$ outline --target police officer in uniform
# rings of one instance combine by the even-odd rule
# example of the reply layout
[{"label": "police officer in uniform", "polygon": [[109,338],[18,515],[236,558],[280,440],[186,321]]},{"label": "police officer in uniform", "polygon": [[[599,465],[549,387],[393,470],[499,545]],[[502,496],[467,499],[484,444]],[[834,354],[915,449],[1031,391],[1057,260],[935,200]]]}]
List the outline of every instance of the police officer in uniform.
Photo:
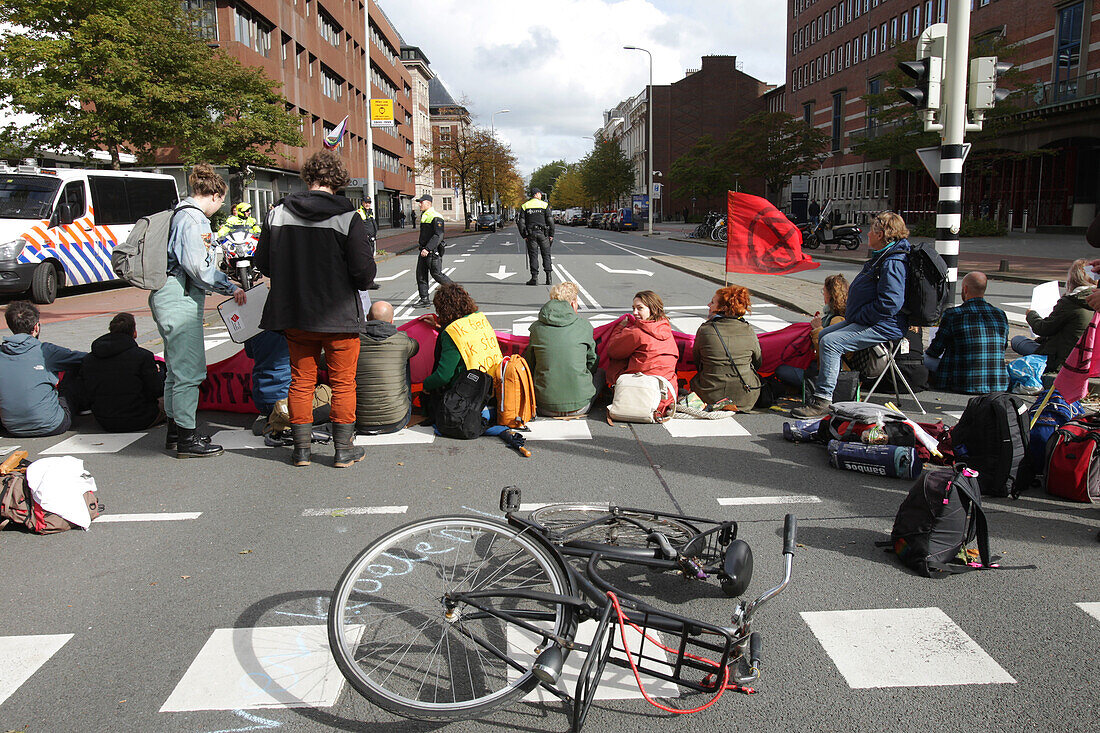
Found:
[{"label": "police officer in uniform", "polygon": [[[378,228],[377,222],[374,216],[372,208],[372,201],[370,196],[364,196],[357,210],[358,215],[362,218],[366,226],[368,243],[373,258],[376,254],[376,243]],[[379,289],[381,287],[373,280],[367,288],[371,290]]]},{"label": "police officer in uniform", "polygon": [[215,236],[215,240],[220,240],[233,231],[241,230],[248,231],[254,234],[259,234],[261,230],[256,219],[251,216],[251,204],[246,202],[242,202],[233,207],[233,213],[226,219],[224,224],[217,232]]},{"label": "police officer in uniform", "polygon": [[531,278],[526,284],[530,286],[538,285],[539,257],[540,251],[545,278],[545,284],[550,285],[552,281],[551,274],[551,256],[550,252],[554,235],[554,225],[550,210],[541,190],[535,187],[532,192],[532,198],[521,206],[520,215],[516,220],[520,235],[526,242]]},{"label": "police officer in uniform", "polygon": [[428,297],[429,284],[428,279],[429,274],[440,284],[449,283],[453,281],[442,272],[442,259],[445,247],[444,240],[444,219],[432,208],[433,198],[430,194],[425,194],[415,200],[420,207],[419,257],[416,272],[416,278],[420,299],[411,306],[415,308],[429,308],[432,304]]}]

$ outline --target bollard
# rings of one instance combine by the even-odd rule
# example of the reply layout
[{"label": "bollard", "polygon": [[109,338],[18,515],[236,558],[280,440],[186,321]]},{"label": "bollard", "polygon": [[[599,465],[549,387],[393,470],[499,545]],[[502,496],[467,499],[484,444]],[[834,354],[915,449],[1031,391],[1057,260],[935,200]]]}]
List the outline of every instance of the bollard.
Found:
[{"label": "bollard", "polygon": [[1029,213],[1027,208],[1024,208],[1022,215],[1022,226],[1021,228],[1024,233],[1027,233],[1028,229],[1028,215]]},{"label": "bollard", "polygon": [[1014,210],[1009,208],[1008,213],[1008,220],[1007,231],[1012,233],[1014,226]]}]

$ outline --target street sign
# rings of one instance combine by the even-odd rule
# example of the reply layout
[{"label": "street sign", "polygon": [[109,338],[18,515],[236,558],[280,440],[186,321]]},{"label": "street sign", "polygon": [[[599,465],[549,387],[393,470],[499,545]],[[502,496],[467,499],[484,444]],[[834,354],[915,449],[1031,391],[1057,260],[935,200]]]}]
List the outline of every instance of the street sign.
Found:
[{"label": "street sign", "polygon": [[658,182],[653,182],[653,190],[652,197],[656,199],[661,197],[662,188],[663,184]]},{"label": "street sign", "polygon": [[394,107],[392,99],[369,99],[370,117],[370,125],[373,128],[390,127],[395,127],[394,114]]},{"label": "street sign", "polygon": [[[938,185],[940,169],[941,149],[938,145],[930,147],[917,149],[915,150],[926,170]],[[971,143],[963,143],[963,151],[962,158],[964,162],[971,148]]]}]

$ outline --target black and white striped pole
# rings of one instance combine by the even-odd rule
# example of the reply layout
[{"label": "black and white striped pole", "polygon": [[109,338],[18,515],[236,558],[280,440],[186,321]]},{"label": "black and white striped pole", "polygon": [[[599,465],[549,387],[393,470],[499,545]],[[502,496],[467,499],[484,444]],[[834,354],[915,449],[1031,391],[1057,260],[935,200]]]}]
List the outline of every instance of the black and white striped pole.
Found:
[{"label": "black and white striped pole", "polygon": [[965,152],[963,143],[967,126],[967,80],[970,16],[970,0],[950,0],[949,4],[943,75],[943,97],[940,109],[940,121],[943,126],[939,175],[939,196],[936,220],[936,249],[948,267],[948,278],[952,292],[952,303],[955,299],[955,284],[958,278],[959,234],[962,222],[962,187]]}]

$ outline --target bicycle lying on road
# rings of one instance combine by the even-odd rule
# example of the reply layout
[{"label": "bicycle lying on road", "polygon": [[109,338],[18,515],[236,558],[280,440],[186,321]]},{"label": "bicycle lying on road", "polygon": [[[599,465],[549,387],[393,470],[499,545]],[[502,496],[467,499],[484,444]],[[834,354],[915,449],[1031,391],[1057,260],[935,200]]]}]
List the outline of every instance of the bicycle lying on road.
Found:
[{"label": "bicycle lying on road", "polygon": [[[336,663],[353,688],[377,706],[404,717],[444,722],[482,717],[519,699],[539,686],[571,707],[573,732],[581,730],[607,664],[631,670],[647,700],[669,712],[696,712],[712,705],[727,689],[749,693],[760,672],[760,634],[751,629],[755,612],[790,583],[796,530],[795,517],[786,515],[783,544],[785,570],[782,582],[753,600],[738,602],[727,627],[658,609],[612,585],[604,573],[636,565],[651,573],[679,573],[692,581],[716,577],[727,596],[738,597],[745,593],[753,570],[750,545],[736,537],[738,524],[663,512],[592,504],[550,504],[520,516],[520,490],[508,486],[500,496],[507,523],[486,517],[446,516],[423,519],[389,531],[365,548],[348,566],[333,592],[328,619],[329,641]],[[712,700],[692,710],[669,708],[651,699],[642,685],[642,674],[700,693],[712,693]],[[557,686],[565,663],[571,653],[584,657],[571,695]],[[577,634],[581,621],[596,622],[590,640]]]}]

